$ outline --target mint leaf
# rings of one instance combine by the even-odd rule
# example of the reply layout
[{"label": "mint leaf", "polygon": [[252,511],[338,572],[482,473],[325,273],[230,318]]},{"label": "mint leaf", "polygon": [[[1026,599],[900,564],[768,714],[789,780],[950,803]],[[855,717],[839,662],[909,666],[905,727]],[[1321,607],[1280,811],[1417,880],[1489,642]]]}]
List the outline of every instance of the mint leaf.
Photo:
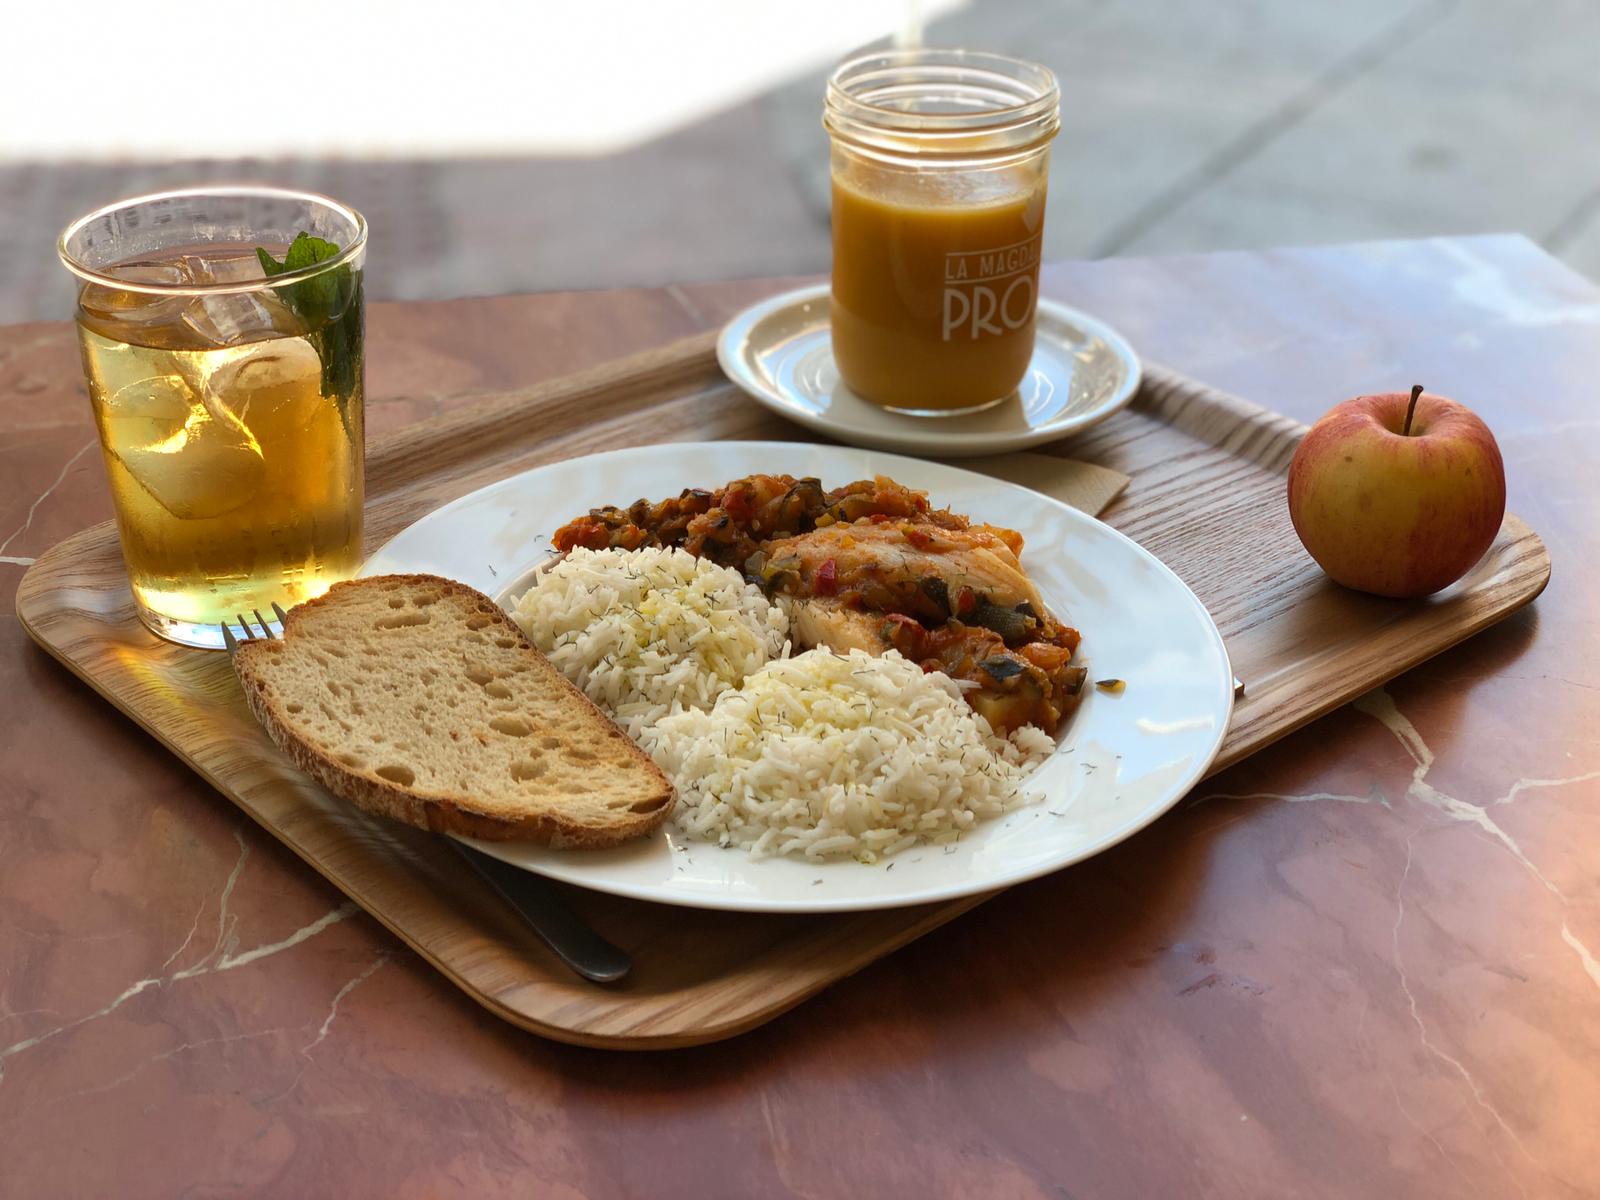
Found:
[{"label": "mint leaf", "polygon": [[[362,373],[361,353],[363,326],[361,275],[345,265],[273,290],[283,304],[299,319],[322,367],[320,389],[324,396],[336,400],[347,432],[354,438],[357,432],[352,428],[348,403],[360,384]],[[339,255],[339,245],[301,230],[289,245],[281,263],[261,246],[255,250],[265,275],[269,278],[314,266]]]},{"label": "mint leaf", "polygon": [[343,302],[339,317],[308,338],[322,362],[321,392],[337,400],[347,431],[354,438],[358,434],[351,426],[348,402],[359,390],[362,378],[363,306],[361,277],[347,268],[338,268],[346,276],[339,285],[350,284],[350,289]]},{"label": "mint leaf", "polygon": [[286,253],[284,267],[290,271],[300,270],[336,256],[340,252],[337,244],[314,236],[302,230],[291,243]]},{"label": "mint leaf", "polygon": [[265,275],[270,278],[282,273],[289,269],[285,263],[281,263],[276,260],[262,247],[256,247],[256,253]]},{"label": "mint leaf", "polygon": [[[280,299],[303,323],[309,334],[343,313],[353,295],[352,273],[347,265],[274,290]],[[281,263],[264,248],[256,247],[256,254],[265,275],[269,278],[306,269],[338,256],[339,247],[334,243],[301,231],[290,244]]]},{"label": "mint leaf", "polygon": [[[348,268],[338,268],[277,290],[279,294],[310,330],[316,330],[343,310],[338,306],[341,299],[348,300],[350,275]],[[282,266],[267,272],[269,276],[306,269],[337,256],[339,248],[336,244],[301,231],[288,246]],[[258,248],[258,258],[270,261],[270,256]]]}]

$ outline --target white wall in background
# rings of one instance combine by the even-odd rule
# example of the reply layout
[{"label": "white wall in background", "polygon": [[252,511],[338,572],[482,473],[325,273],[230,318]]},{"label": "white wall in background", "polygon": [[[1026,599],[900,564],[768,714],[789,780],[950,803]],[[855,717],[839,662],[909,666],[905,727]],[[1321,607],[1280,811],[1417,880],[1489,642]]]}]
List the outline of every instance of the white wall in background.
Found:
[{"label": "white wall in background", "polygon": [[6,19],[9,50],[0,76],[0,162],[262,156],[442,157],[488,155],[584,155],[621,150],[745,99],[794,74],[819,67],[867,41],[908,31],[965,0],[549,0],[258,0],[251,4],[123,0],[19,0]]}]

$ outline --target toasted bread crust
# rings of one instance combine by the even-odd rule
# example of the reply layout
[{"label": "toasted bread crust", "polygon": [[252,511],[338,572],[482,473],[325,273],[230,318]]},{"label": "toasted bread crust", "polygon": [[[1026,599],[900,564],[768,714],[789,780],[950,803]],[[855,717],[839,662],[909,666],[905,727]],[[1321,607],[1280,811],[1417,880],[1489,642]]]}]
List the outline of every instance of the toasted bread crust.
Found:
[{"label": "toasted bread crust", "polygon": [[[430,575],[375,576],[336,584],[325,595],[289,611],[281,641],[253,640],[240,645],[234,661],[249,707],[278,746],[294,764],[335,794],[365,811],[432,831],[491,840],[529,840],[554,848],[601,849],[647,834],[664,823],[676,799],[670,782],[648,755],[574,686],[527,640],[515,623],[481,593],[465,585]],[[276,656],[296,653],[296,637],[313,637],[300,629],[323,610],[342,607],[380,586],[389,591],[395,584],[465,601],[489,620],[481,627],[515,640],[514,654],[555,694],[565,720],[579,724],[585,734],[584,755],[594,760],[592,770],[611,776],[600,782],[627,795],[628,805],[620,810],[608,807],[601,819],[566,797],[541,796],[512,815],[492,811],[460,792],[400,784],[378,774],[370,767],[343,763],[292,714],[277,693],[270,675]]]}]

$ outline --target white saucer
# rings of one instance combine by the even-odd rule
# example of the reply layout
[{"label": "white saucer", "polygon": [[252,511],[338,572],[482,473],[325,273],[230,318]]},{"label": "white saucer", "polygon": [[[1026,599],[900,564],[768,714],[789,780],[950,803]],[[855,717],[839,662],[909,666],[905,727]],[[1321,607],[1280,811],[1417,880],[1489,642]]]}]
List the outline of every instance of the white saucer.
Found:
[{"label": "white saucer", "polygon": [[1036,345],[1028,374],[1016,393],[992,409],[960,416],[918,417],[890,413],[859,398],[841,382],[831,351],[829,285],[821,284],[779,295],[745,310],[728,324],[718,341],[719,364],[732,381],[777,414],[845,443],[900,452],[950,458],[999,453],[1055,441],[1104,420],[1130,402],[1140,382],[1140,362],[1124,339],[1110,326],[1073,308],[1045,299],[1038,300]]}]

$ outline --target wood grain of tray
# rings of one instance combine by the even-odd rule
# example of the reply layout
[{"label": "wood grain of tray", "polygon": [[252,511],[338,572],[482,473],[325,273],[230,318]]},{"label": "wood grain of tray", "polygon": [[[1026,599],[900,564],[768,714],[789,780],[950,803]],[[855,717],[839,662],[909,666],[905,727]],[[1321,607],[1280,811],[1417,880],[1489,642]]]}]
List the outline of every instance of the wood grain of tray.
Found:
[{"label": "wood grain of tray", "polygon": [[[604,988],[577,980],[431,835],[368,817],[330,798],[282,759],[247,712],[225,656],[177,647],[152,637],[136,618],[111,523],[76,534],[38,558],[18,588],[18,615],[31,636],[490,1011],[540,1035],[579,1044],[628,1050],[709,1043],[748,1030],[988,898],[872,913],[787,917],[680,910],[566,889],[574,908],[635,957],[635,970],[622,984]],[[1104,518],[1158,554],[1193,588],[1215,617],[1246,690],[1213,771],[1223,768],[1511,613],[1537,596],[1549,578],[1550,562],[1538,535],[1510,514],[1486,557],[1463,582],[1428,602],[1406,603],[1358,595],[1328,583],[1299,546],[1283,508],[1282,475],[1304,427],[1294,421],[1155,367],[1149,367],[1135,405],[1095,429],[1048,450],[1122,470],[1133,482]],[[811,436],[746,400],[720,375],[710,336],[701,336],[526,391],[493,396],[375,443],[369,452],[367,534],[369,549],[452,498],[529,467],[618,447],[681,440],[760,438],[807,440]]]}]

